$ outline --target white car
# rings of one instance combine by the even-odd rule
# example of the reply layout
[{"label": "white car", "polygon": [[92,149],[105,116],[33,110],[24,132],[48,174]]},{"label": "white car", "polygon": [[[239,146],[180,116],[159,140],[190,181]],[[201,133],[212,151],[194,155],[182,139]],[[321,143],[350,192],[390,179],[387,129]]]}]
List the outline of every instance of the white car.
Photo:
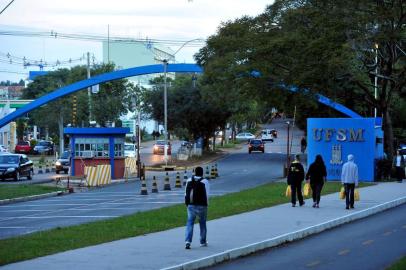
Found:
[{"label": "white car", "polygon": [[249,140],[257,138],[255,137],[256,136],[252,134],[247,132],[242,132],[244,133],[239,133],[236,135],[236,139],[239,140]]},{"label": "white car", "polygon": [[4,145],[0,145],[0,152],[8,152],[8,150]]},{"label": "white car", "polygon": [[133,144],[125,143],[124,146],[124,156],[126,157],[130,157],[135,158],[136,156],[136,146]]}]

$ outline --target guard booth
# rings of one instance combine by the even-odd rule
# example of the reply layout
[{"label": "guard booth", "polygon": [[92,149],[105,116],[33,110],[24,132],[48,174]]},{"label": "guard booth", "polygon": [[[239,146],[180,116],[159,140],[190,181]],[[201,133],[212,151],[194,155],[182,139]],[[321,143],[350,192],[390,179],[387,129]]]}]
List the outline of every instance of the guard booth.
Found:
[{"label": "guard booth", "polygon": [[84,175],[85,167],[104,165],[110,165],[111,179],[116,179],[123,178],[125,169],[125,159],[124,152],[125,134],[130,132],[129,128],[77,128],[69,127],[64,129],[64,133],[70,136],[71,161],[71,176],[77,176]]}]

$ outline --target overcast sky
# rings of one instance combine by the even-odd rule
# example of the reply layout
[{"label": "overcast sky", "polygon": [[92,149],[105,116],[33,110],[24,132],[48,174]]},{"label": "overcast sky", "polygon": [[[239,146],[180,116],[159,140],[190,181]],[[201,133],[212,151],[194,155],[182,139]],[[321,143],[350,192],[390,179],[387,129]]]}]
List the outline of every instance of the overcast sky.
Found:
[{"label": "overcast sky", "polygon": [[[166,39],[173,40],[189,40],[197,38],[206,38],[211,35],[215,34],[220,23],[246,15],[254,16],[263,12],[266,6],[274,1],[256,0],[151,0],[147,1],[141,0],[49,0],[15,0],[0,16],[0,31],[16,30],[37,31],[50,31],[65,33],[107,35],[107,25],[110,25],[110,36],[125,36],[137,38]],[[99,42],[72,41],[57,39],[12,37],[0,35],[0,55],[0,59],[5,59],[1,55],[9,53],[14,56],[51,61],[80,58],[85,52],[89,51],[95,55],[97,60],[102,61],[102,48]],[[0,80],[10,80],[15,81],[27,76],[23,74],[7,73],[3,71],[11,71],[27,73],[29,69],[24,69],[20,66],[0,63]],[[193,54],[197,52],[198,48],[184,47],[176,56],[178,62],[193,62]],[[4,8],[11,0],[0,0],[0,9]],[[175,51],[180,47],[170,46]]]}]

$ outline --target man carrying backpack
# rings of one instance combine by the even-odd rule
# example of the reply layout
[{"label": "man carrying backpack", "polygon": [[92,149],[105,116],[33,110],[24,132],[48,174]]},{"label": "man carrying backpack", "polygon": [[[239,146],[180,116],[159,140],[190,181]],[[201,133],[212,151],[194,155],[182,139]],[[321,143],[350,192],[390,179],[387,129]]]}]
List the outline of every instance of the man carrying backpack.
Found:
[{"label": "man carrying backpack", "polygon": [[203,167],[195,167],[195,176],[189,179],[186,184],[185,195],[185,203],[187,207],[187,215],[188,215],[186,227],[185,241],[186,243],[185,248],[190,249],[193,235],[193,231],[194,223],[197,216],[199,218],[200,232],[200,246],[202,247],[207,246],[206,236],[207,232],[206,224],[207,214],[207,210],[209,194],[209,184],[208,180],[203,178]]}]

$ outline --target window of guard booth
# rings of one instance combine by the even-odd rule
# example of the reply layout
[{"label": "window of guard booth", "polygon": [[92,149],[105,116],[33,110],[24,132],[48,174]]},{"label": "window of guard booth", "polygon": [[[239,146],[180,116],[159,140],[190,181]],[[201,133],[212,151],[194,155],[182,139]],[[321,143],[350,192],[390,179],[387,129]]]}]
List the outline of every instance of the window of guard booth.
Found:
[{"label": "window of guard booth", "polygon": [[78,157],[109,157],[109,138],[77,138],[75,141],[75,156]]},{"label": "window of guard booth", "polygon": [[124,138],[115,138],[114,141],[114,156],[117,157],[123,157],[124,155],[124,142],[125,142]]}]

